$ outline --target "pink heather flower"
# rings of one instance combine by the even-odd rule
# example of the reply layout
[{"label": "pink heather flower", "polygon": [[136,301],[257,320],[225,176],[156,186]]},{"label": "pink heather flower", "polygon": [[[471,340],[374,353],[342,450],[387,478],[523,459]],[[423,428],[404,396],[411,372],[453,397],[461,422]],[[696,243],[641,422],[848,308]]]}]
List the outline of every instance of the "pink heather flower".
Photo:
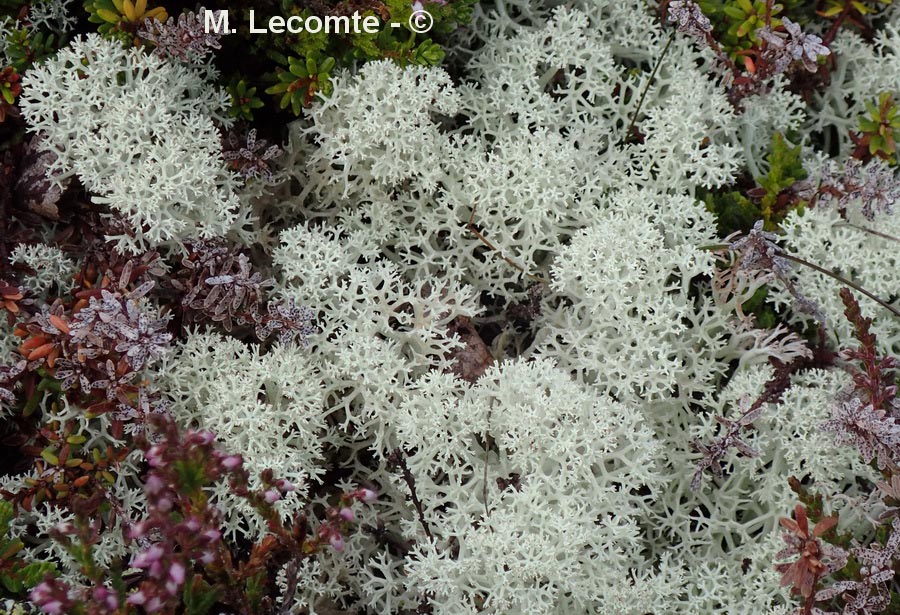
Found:
[{"label": "pink heather flower", "polygon": [[148,463],[152,467],[160,467],[164,463],[162,457],[162,447],[158,444],[153,446],[149,449],[145,455]]},{"label": "pink heather flower", "polygon": [[169,569],[169,579],[166,583],[166,591],[173,596],[178,593],[178,588],[180,588],[184,582],[185,573],[184,566],[181,562],[173,562]]},{"label": "pink heather flower", "polygon": [[159,597],[155,596],[147,603],[145,610],[150,613],[154,613],[162,609],[163,601]]},{"label": "pink heather flower", "polygon": [[420,0],[416,0],[413,4],[412,2],[411,8],[413,12],[422,11],[424,10],[424,6]]},{"label": "pink heather flower", "polygon": [[281,499],[281,494],[275,489],[270,489],[264,493],[264,498],[267,503],[272,504],[277,501]]},{"label": "pink heather flower", "polygon": [[215,555],[210,551],[204,551],[199,559],[202,564],[208,565],[215,561]]},{"label": "pink heather flower", "polygon": [[146,595],[140,590],[128,596],[126,603],[133,605],[143,605],[146,601]]},{"label": "pink heather flower", "polygon": [[162,548],[156,544],[146,550],[134,556],[132,560],[131,565],[136,568],[147,568],[160,560],[164,553]]},{"label": "pink heather flower", "polygon": [[42,605],[41,604],[41,609],[46,613],[50,615],[61,615],[63,606],[61,602],[57,600],[55,600]]},{"label": "pink heather flower", "polygon": [[179,562],[173,562],[170,568],[169,573],[169,577],[179,586],[184,583],[186,571],[184,565]]},{"label": "pink heather flower", "polygon": [[238,455],[230,455],[232,456],[225,457],[222,461],[222,466],[227,470],[231,471],[241,467],[243,462],[242,457]]},{"label": "pink heather flower", "polygon": [[32,589],[30,594],[30,598],[33,602],[37,603],[43,601],[52,591],[51,586],[46,582],[41,582]]},{"label": "pink heather flower", "polygon": [[163,570],[162,566],[161,561],[152,562],[147,570],[148,575],[154,578],[161,578],[163,575]]},{"label": "pink heather flower", "polygon": [[216,435],[210,431],[205,430],[189,434],[188,439],[192,440],[197,443],[201,445],[209,445],[213,443],[216,439]]},{"label": "pink heather flower", "polygon": [[203,536],[210,542],[215,542],[219,540],[221,536],[221,534],[218,530],[210,528],[203,532]]},{"label": "pink heather flower", "polygon": [[193,533],[199,531],[200,527],[201,527],[199,521],[195,517],[191,517],[185,524],[185,528],[189,531]]},{"label": "pink heather flower", "polygon": [[142,537],[145,532],[144,522],[137,522],[132,525],[128,530],[128,535],[129,539],[134,539]]},{"label": "pink heather flower", "polygon": [[158,493],[165,487],[165,483],[162,478],[155,474],[151,474],[147,479],[145,486],[145,491],[150,495],[154,495]]},{"label": "pink heather flower", "polygon": [[355,518],[355,514],[353,510],[348,507],[343,507],[339,512],[339,516],[346,521],[351,521]]},{"label": "pink heather flower", "polygon": [[32,589],[29,596],[32,602],[45,612],[51,615],[57,615],[69,612],[72,605],[68,594],[68,590],[67,586],[57,584],[55,580],[50,582],[42,582]]},{"label": "pink heather flower", "polygon": [[98,586],[93,591],[93,597],[95,601],[105,603],[109,609],[114,610],[118,608],[119,604],[117,596],[114,593],[104,586]]},{"label": "pink heather flower", "polygon": [[329,541],[331,545],[336,551],[341,552],[343,549],[345,544],[342,535],[335,533],[330,536]]}]

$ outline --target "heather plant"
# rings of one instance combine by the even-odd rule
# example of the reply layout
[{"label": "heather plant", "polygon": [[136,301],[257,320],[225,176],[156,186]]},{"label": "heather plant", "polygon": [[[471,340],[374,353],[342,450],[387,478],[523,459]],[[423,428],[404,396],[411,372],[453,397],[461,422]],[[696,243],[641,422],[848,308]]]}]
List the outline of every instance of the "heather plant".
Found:
[{"label": "heather plant", "polygon": [[[98,526],[77,515],[74,522],[55,526],[52,536],[76,556],[85,575],[97,584],[90,591],[48,577],[31,589],[30,598],[44,613],[99,613],[170,612],[182,604],[189,612],[206,613],[216,604],[231,607],[240,612],[270,612],[273,606],[266,595],[267,567],[272,559],[286,558],[293,568],[323,548],[342,549],[341,534],[354,516],[350,507],[354,501],[372,502],[378,495],[365,487],[342,496],[339,504],[326,512],[326,520],[313,535],[307,537],[304,514],[295,516],[293,526],[283,525],[271,505],[296,488],[290,482],[272,477],[271,471],[262,473],[263,491],[248,490],[248,475],[240,455],[229,455],[212,447],[216,435],[209,432],[181,432],[170,418],[155,419],[154,445],[145,438],[138,440],[150,469],[143,486],[148,508],[141,520],[127,526],[127,540],[138,546],[128,563],[130,570],[144,570],[144,580],[132,591],[126,591],[123,565],[104,571],[91,554],[99,541]],[[210,483],[227,479],[234,494],[245,499],[267,519],[271,534],[251,548],[248,559],[235,559],[222,539],[220,511],[209,503],[204,491]]]}]

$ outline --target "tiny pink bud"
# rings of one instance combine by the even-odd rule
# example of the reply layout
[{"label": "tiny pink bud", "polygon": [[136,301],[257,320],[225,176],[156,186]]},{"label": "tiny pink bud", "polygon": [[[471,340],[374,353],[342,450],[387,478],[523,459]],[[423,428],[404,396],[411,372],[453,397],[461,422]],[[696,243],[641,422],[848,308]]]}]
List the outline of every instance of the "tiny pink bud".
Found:
[{"label": "tiny pink bud", "polygon": [[329,541],[331,545],[336,551],[341,552],[343,549],[345,544],[342,535],[335,533],[330,536]]},{"label": "tiny pink bud", "polygon": [[369,503],[376,500],[378,497],[378,493],[372,489],[366,488],[362,488],[358,490],[358,499],[364,502]]},{"label": "tiny pink bud", "polygon": [[355,514],[353,510],[348,507],[344,507],[339,511],[339,515],[343,520],[347,521],[351,521],[355,519]]},{"label": "tiny pink bud", "polygon": [[290,481],[283,479],[279,479],[275,484],[278,489],[284,493],[292,492],[297,488]]},{"label": "tiny pink bud", "polygon": [[199,521],[195,517],[191,517],[185,524],[185,528],[190,532],[194,533],[198,531],[201,527]]},{"label": "tiny pink bud", "polygon": [[215,542],[219,540],[221,536],[221,534],[218,530],[210,528],[203,532],[203,536],[210,542]]},{"label": "tiny pink bud", "polygon": [[277,501],[281,499],[281,494],[275,489],[270,489],[264,493],[264,498],[267,503],[272,504]]},{"label": "tiny pink bud", "polygon": [[196,433],[193,439],[201,445],[208,445],[215,441],[216,436],[213,432],[209,431],[202,431]]}]

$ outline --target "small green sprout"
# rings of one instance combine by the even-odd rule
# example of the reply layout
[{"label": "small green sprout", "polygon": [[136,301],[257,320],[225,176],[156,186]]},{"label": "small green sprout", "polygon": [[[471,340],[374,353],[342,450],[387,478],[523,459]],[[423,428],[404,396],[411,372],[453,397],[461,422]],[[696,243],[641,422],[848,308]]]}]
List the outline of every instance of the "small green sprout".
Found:
[{"label": "small green sprout", "polygon": [[266,93],[273,94],[281,94],[280,108],[285,109],[290,105],[294,114],[299,115],[302,108],[310,105],[317,92],[328,96],[333,88],[330,78],[330,71],[335,67],[335,59],[329,56],[319,61],[313,57],[307,57],[305,61],[291,56],[288,60],[289,71],[281,69],[278,75],[278,83],[266,89]]},{"label": "small green sprout", "polygon": [[[726,4],[723,8],[723,12],[730,18],[731,24],[728,30],[728,35],[737,39],[747,39],[754,43],[759,42],[755,34],[756,30],[766,25],[766,17],[767,11],[766,2],[762,0],[750,1],[752,0],[737,0],[736,2]],[[783,4],[773,4],[770,11],[771,27],[781,26],[781,20],[774,17],[783,10]]]},{"label": "small green sprout", "polygon": [[13,67],[8,67],[0,71],[0,123],[5,122],[7,115],[15,115],[15,100],[22,90],[20,80],[20,76]]},{"label": "small green sprout", "polygon": [[226,88],[231,98],[231,103],[228,112],[230,117],[235,118],[239,118],[250,121],[254,120],[253,110],[264,107],[263,101],[256,96],[257,87],[248,87],[246,81],[242,80],[233,82]]},{"label": "small green sprout", "polygon": [[897,131],[900,131],[900,115],[898,115],[898,108],[891,93],[881,93],[878,98],[878,105],[871,102],[866,102],[868,117],[864,116],[859,118],[859,128],[861,136],[855,138],[858,148],[864,148],[861,153],[867,152],[871,155],[884,159],[891,164],[895,164],[897,147],[896,140]]},{"label": "small green sprout", "polygon": [[168,18],[168,14],[165,8],[161,7],[148,8],[146,0],[86,0],[84,7],[90,15],[88,21],[99,24],[98,31],[121,40],[125,43],[130,43],[136,46],[140,45],[140,39],[136,37],[136,30],[148,19],[155,19],[164,23]]}]

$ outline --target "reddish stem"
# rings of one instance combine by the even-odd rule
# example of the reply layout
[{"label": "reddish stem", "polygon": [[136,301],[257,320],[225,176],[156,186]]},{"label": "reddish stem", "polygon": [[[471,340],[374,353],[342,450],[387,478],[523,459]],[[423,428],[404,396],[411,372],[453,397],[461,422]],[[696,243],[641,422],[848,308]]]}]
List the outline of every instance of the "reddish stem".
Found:
[{"label": "reddish stem", "polygon": [[843,9],[836,19],[829,30],[823,38],[822,45],[829,46],[836,36],[838,31],[848,17],[852,9],[852,2],[847,1]]}]

